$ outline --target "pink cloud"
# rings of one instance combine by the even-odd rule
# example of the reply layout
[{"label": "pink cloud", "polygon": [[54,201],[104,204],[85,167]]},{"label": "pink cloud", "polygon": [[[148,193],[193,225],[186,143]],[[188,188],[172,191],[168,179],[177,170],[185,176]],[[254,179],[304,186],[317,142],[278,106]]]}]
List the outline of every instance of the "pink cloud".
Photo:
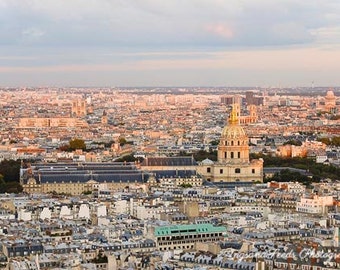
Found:
[{"label": "pink cloud", "polygon": [[222,23],[218,23],[214,24],[210,24],[205,27],[205,30],[218,36],[221,37],[229,39],[233,38],[234,34],[233,30],[228,26]]}]

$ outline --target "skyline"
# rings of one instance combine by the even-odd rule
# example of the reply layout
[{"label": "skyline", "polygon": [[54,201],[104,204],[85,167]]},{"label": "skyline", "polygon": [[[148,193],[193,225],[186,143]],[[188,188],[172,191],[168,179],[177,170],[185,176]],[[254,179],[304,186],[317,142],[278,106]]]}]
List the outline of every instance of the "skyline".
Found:
[{"label": "skyline", "polygon": [[340,78],[337,73],[340,68],[340,19],[337,15],[340,11],[340,3],[335,0],[322,1],[318,0],[301,3],[294,1],[270,1],[266,0],[246,1],[198,0],[185,2],[177,0],[169,2],[151,0],[137,1],[100,0],[38,1],[0,0],[0,37],[0,86],[125,86],[250,86],[268,87],[273,86],[293,87],[298,86],[310,86],[313,81],[315,86],[340,86]]}]

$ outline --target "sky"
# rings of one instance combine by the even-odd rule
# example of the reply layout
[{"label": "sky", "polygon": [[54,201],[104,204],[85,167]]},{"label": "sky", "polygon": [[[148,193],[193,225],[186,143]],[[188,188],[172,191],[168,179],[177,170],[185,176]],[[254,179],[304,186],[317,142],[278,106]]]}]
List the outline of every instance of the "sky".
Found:
[{"label": "sky", "polygon": [[243,86],[276,87],[316,86],[340,86],[340,0],[310,0],[306,1],[290,0],[0,0],[0,87],[45,86],[111,86]]}]

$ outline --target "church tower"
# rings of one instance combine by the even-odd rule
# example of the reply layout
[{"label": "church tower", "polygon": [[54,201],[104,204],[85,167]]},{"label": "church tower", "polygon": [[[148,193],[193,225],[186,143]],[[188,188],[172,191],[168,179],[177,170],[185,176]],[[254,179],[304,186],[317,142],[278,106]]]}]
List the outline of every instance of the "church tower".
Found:
[{"label": "church tower", "polygon": [[107,125],[108,123],[108,118],[107,113],[104,109],[101,119],[101,123],[104,125]]},{"label": "church tower", "polygon": [[87,115],[86,106],[86,101],[82,99],[72,100],[72,106],[71,113],[72,117],[83,117]]}]

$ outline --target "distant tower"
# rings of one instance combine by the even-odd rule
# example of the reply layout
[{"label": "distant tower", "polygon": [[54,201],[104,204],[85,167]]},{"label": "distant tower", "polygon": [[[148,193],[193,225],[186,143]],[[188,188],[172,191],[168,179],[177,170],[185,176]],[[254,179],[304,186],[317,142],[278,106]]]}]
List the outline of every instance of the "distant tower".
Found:
[{"label": "distant tower", "polygon": [[249,106],[250,120],[249,119],[250,123],[254,123],[257,122],[257,107],[255,105],[251,105]]},{"label": "distant tower", "polygon": [[246,94],[246,101],[247,105],[255,104],[254,101],[254,92],[250,91],[247,91]]},{"label": "distant tower", "polygon": [[72,102],[72,116],[75,117],[82,117],[87,115],[86,106],[86,101],[82,99],[77,99]]},{"label": "distant tower", "polygon": [[238,120],[237,120],[239,124],[239,120],[241,112],[241,107],[240,103],[234,103],[232,106],[233,110],[232,108],[232,114],[233,112],[236,113],[236,116]]},{"label": "distant tower", "polygon": [[105,125],[108,124],[108,119],[106,111],[104,109],[101,119],[101,123]]}]

